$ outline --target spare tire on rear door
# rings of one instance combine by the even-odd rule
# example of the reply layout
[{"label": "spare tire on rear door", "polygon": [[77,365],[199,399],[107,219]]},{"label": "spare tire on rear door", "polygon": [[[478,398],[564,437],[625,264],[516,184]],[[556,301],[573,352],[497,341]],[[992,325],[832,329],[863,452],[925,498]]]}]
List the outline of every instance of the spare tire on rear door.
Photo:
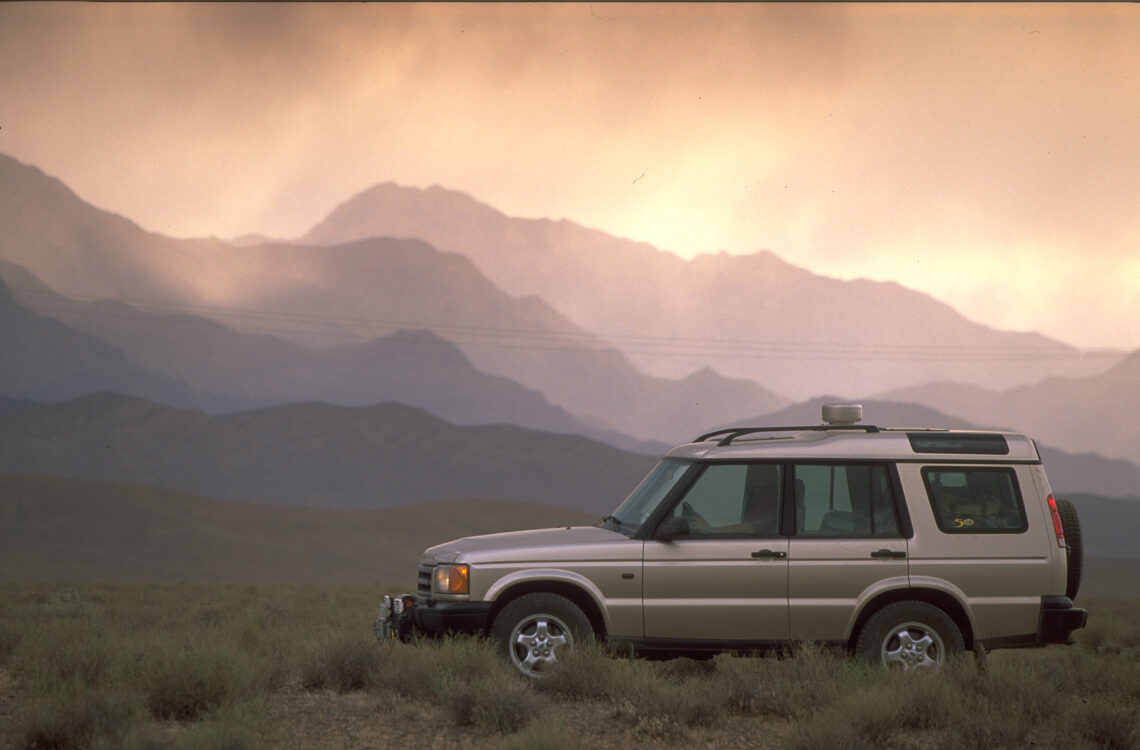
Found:
[{"label": "spare tire on rear door", "polygon": [[1066,595],[1069,599],[1074,600],[1079,590],[1081,581],[1083,564],[1083,542],[1078,514],[1072,502],[1062,498],[1055,498],[1067,549],[1067,578]]}]

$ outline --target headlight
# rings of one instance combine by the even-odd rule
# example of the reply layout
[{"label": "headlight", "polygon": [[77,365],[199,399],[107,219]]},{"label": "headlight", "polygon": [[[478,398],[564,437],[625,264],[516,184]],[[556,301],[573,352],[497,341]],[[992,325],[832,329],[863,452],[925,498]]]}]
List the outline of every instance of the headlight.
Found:
[{"label": "headlight", "polygon": [[434,571],[433,591],[438,594],[469,594],[469,569],[467,564],[453,564],[451,565],[437,565]]}]

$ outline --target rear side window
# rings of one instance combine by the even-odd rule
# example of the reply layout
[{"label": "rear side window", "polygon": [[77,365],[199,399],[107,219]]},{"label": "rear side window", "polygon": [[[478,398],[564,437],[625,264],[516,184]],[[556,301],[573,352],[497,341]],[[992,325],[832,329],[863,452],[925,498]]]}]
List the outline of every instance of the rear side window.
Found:
[{"label": "rear side window", "polygon": [[793,492],[797,534],[802,536],[821,537],[896,537],[900,535],[887,468],[881,465],[847,464],[811,464],[794,466]]},{"label": "rear side window", "polygon": [[981,467],[925,467],[922,472],[929,499],[938,525],[943,532],[951,534],[1000,533],[1020,533],[1027,530],[1027,522],[1021,495],[1014,470],[1009,468]]}]

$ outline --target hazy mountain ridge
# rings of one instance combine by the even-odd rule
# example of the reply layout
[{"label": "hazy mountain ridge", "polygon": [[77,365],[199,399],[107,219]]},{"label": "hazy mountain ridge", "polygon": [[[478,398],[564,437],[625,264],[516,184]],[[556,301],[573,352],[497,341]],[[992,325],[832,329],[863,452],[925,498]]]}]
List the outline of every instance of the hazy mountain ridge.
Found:
[{"label": "hazy mountain ridge", "polygon": [[[826,392],[868,394],[890,387],[938,380],[951,368],[958,381],[1010,387],[1040,379],[1042,361],[1058,363],[1068,374],[1087,375],[1109,366],[1115,355],[1082,357],[1075,349],[1036,333],[999,331],[969,320],[943,302],[893,283],[828,278],[791,265],[766,250],[749,255],[702,255],[687,261],[646,244],[618,238],[562,220],[512,218],[464,194],[436,187],[421,191],[383,182],[348,199],[303,237],[304,242],[335,243],[370,236],[418,237],[443,250],[464,253],[497,285],[512,294],[537,294],[586,329],[605,334],[647,371],[676,376],[708,364],[730,376],[750,378],[796,400]],[[843,364],[823,371],[813,364],[822,358]]]},{"label": "hazy mountain ridge", "polygon": [[423,548],[467,535],[594,522],[595,515],[543,505],[471,498],[432,502],[397,509],[361,510],[296,507],[225,501],[145,486],[26,475],[0,476],[0,578],[44,580],[163,580],[271,582],[378,582],[415,587],[416,565]]},{"label": "hazy mountain ridge", "polygon": [[[1036,441],[1052,487],[1059,494],[1084,493],[1117,498],[1140,500],[1140,464],[1127,460],[1106,458],[1094,453],[1071,453],[1053,445],[1040,434],[1014,428],[1026,433]],[[917,403],[882,399],[863,399],[863,423],[883,427],[907,428],[986,429],[994,425],[973,422]],[[825,396],[788,407],[777,412],[742,420],[738,424],[812,425],[819,424],[822,404],[850,401],[836,396]]]},{"label": "hazy mountain ridge", "polygon": [[[739,422],[741,414],[768,414],[789,403],[749,379],[733,380],[703,368],[680,380],[648,378],[619,353],[536,297],[511,297],[497,288],[464,256],[438,250],[419,239],[374,238],[328,247],[277,244],[237,248],[216,240],[178,241],[147,234],[127,221],[85,205],[55,179],[0,156],[0,216],[17,216],[13,233],[0,238],[0,257],[49,258],[41,264],[49,271],[97,266],[100,272],[87,281],[94,286],[121,264],[127,279],[151,278],[125,298],[129,304],[153,294],[171,295],[160,309],[207,313],[232,325],[336,343],[328,357],[367,358],[362,349],[344,352],[395,330],[412,318],[459,344],[478,370],[512,378],[593,427],[597,436],[611,428],[640,438],[677,442],[723,422]],[[461,214],[456,233],[486,243],[477,231],[489,221],[512,234],[504,240],[503,257],[526,249],[526,261],[513,271],[520,277],[559,275],[558,264],[545,262],[543,245],[526,245],[528,233],[542,235],[562,256],[583,248],[560,239],[568,233],[592,237],[632,271],[615,275],[579,262],[563,276],[583,282],[583,300],[598,297],[591,284],[678,282],[677,292],[667,284],[639,301],[632,292],[597,301],[599,309],[648,304],[655,313],[626,320],[664,320],[689,304],[685,295],[700,287],[675,276],[714,279],[730,291],[706,295],[726,315],[757,319],[775,331],[788,311],[815,310],[818,315],[874,335],[885,319],[923,318],[921,313],[895,309],[915,295],[899,285],[828,280],[787,264],[768,252],[743,257],[703,256],[691,261],[562,221],[513,220],[463,195],[439,189],[417,192],[391,186],[384,188],[420,206],[425,195],[440,197],[442,209],[435,223],[442,226],[448,212]],[[1135,461],[1120,447],[1137,445],[1128,412],[1116,405],[1133,403],[1125,395],[1093,410],[1087,407],[1108,392],[1129,388],[1129,376],[1118,377],[1116,367],[1093,378],[1058,380],[1049,391],[1027,386],[970,409],[916,394],[913,398],[986,427],[1011,404],[1024,403],[1023,411],[1010,413],[1008,425],[1072,452],[1094,451]],[[946,306],[919,295],[930,318],[915,325],[937,329],[923,349],[895,349],[892,344],[850,345],[859,354],[875,353],[882,361],[836,359],[845,347],[819,349],[802,361],[776,347],[764,353],[766,365],[801,383],[845,377],[881,376],[884,367],[904,372],[908,356],[923,358],[944,345],[963,357],[1004,356],[1002,347],[974,340],[975,349],[953,348],[941,334],[961,317]],[[240,347],[218,357],[220,371],[237,378],[248,350]],[[38,222],[51,225],[52,209],[34,200],[53,201],[69,232],[48,231],[49,242],[37,235]],[[834,307],[829,296],[853,290],[873,309]],[[680,328],[668,340],[690,353],[710,342],[703,337],[685,339]],[[113,293],[123,285],[112,278],[104,283],[107,309],[124,300]],[[302,378],[305,368],[282,367],[270,382]],[[753,339],[740,340],[741,361],[756,356]],[[177,362],[178,345],[146,362]],[[268,380],[258,376],[241,385],[243,398]],[[207,353],[188,345],[181,355],[186,363]],[[819,295],[793,298],[817,282],[823,285]],[[1042,403],[1055,403],[1048,421],[1041,421]],[[376,196],[367,190],[359,206],[374,206]],[[1018,346],[1033,348],[1041,339],[1022,337]],[[91,224],[91,242],[83,240],[83,221]],[[1034,365],[1036,375],[1061,372]],[[119,343],[133,337],[124,329],[117,334]],[[939,372],[964,375],[956,366]],[[111,233],[119,245],[99,240]],[[188,387],[206,390],[187,376]],[[168,343],[191,341],[176,335]],[[855,392],[829,387],[822,392]]]},{"label": "hazy mountain ridge", "polygon": [[127,389],[141,396],[178,406],[204,399],[185,383],[133,364],[118,349],[95,337],[76,331],[57,321],[29,311],[14,301],[4,280],[0,277],[0,350],[3,354],[3,365],[0,369],[0,392],[8,396],[41,401],[62,400],[109,388]]},{"label": "hazy mountain ridge", "polygon": [[[458,497],[490,497],[555,505],[602,514],[616,507],[655,462],[657,457],[625,452],[581,437],[533,431],[507,425],[464,427],[444,422],[420,410],[395,404],[350,408],[316,404],[295,404],[211,417],[200,411],[173,409],[139,399],[104,393],[63,403],[25,405],[6,413],[0,410],[0,474],[35,474],[153,486],[228,500],[328,507],[384,508]],[[1074,456],[1040,446],[1055,493],[1081,493],[1139,499],[1140,466],[1093,456]],[[920,406],[867,403],[867,421],[886,426],[968,426]],[[819,420],[786,413],[762,422],[816,424]]]},{"label": "hazy mountain ridge", "polygon": [[[0,578],[46,580],[154,580],[327,583],[370,582],[415,587],[415,567],[423,548],[463,536],[523,529],[590,524],[593,515],[549,506],[484,499],[459,499],[384,510],[359,510],[275,506],[223,501],[152,487],[27,475],[0,475]],[[1072,497],[1081,516],[1087,555],[1082,595],[1140,595],[1135,570],[1135,548],[1130,530],[1140,526],[1140,503],[1083,495]]]},{"label": "hazy mountain ridge", "polygon": [[[146,231],[127,218],[98,209],[82,200],[57,178],[45,175],[42,171],[0,153],[0,225],[5,228],[0,240],[0,258],[27,268],[52,289],[63,295],[125,300],[173,301],[195,295],[197,280],[180,269],[163,266],[164,257],[193,248],[224,254],[228,246],[216,240],[176,240]],[[202,267],[208,280],[211,268]]]},{"label": "hazy mountain ridge", "polygon": [[228,500],[329,507],[385,508],[458,497],[488,497],[546,504],[601,514],[615,508],[655,462],[657,458],[627,452],[575,435],[559,435],[504,425],[460,427],[397,403],[351,408],[314,403],[294,404],[214,417],[196,410],[174,409],[139,399],[106,392],[66,402],[25,407],[0,416],[0,474],[33,474],[154,486]]},{"label": "hazy mountain ridge", "polygon": [[881,397],[933,404],[946,413],[958,415],[981,426],[1014,428],[1036,436],[1048,436],[1049,443],[1065,450],[1078,452],[1093,451],[1103,456],[1140,463],[1140,423],[1134,417],[1140,413],[1140,350],[1136,350],[1104,373],[1086,378],[1051,377],[1035,384],[1005,391],[966,387],[953,383],[939,383],[884,393]]},{"label": "hazy mountain ridge", "polygon": [[[203,317],[145,312],[116,302],[82,303],[57,296],[17,266],[0,261],[0,294],[4,276],[16,277],[23,295],[71,325],[114,345],[116,361],[145,364],[151,371],[179,380],[180,391],[172,386],[163,391],[132,387],[137,379],[113,374],[100,378],[80,377],[87,369],[84,350],[73,346],[66,330],[54,319],[42,318],[52,325],[32,327],[16,322],[23,316],[35,316],[11,300],[0,298],[0,333],[14,326],[47,351],[69,357],[69,367],[53,366],[42,357],[19,356],[0,381],[0,392],[45,401],[59,401],[107,389],[175,406],[199,408],[212,413],[241,410],[296,401],[317,401],[351,406],[393,401],[421,408],[457,424],[511,423],[530,428],[581,435],[609,442],[617,447],[655,453],[661,446],[593,427],[548,402],[540,392],[476,370],[457,347],[427,331],[400,331],[368,343],[337,346],[318,351],[264,334],[240,333]],[[48,387],[56,373],[65,372],[72,387],[64,390]],[[194,383],[206,392],[188,390],[185,383]],[[27,383],[13,382],[19,372]]]},{"label": "hazy mountain ridge", "polygon": [[[0,177],[10,189],[0,195],[0,215],[22,217],[0,241],[0,257],[26,268],[53,290],[57,280],[83,299],[103,299],[207,316],[238,330],[273,334],[308,343],[345,344],[370,340],[402,328],[427,328],[460,346],[476,368],[488,374],[504,376],[545,394],[548,400],[601,429],[610,429],[645,439],[677,439],[734,413],[742,402],[757,410],[775,408],[787,402],[754,382],[706,377],[695,392],[687,382],[646,376],[602,340],[577,327],[537,297],[512,298],[495,287],[463,255],[440,252],[417,239],[374,238],[327,248],[286,244],[233,247],[216,240],[188,241],[170,240],[145,233],[85,205],[58,182],[2,156]],[[66,242],[44,242],[29,215],[49,224],[53,211],[67,219]],[[149,276],[123,294],[122,285],[107,279],[119,265],[131,269],[132,276]],[[100,274],[77,279],[60,271],[87,263],[100,266]],[[99,241],[110,224],[118,231],[114,244]],[[37,204],[27,196],[45,195],[59,206]],[[91,224],[92,242],[82,241],[82,222]],[[43,189],[25,192],[12,188],[25,182]],[[22,300],[35,308],[35,299]]]}]

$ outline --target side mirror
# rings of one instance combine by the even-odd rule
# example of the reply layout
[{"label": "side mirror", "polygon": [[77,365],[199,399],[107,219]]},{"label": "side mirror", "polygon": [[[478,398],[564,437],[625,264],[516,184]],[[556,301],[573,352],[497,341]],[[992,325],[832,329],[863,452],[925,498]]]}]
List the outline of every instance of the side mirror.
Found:
[{"label": "side mirror", "polygon": [[679,516],[670,518],[660,525],[657,530],[656,538],[663,540],[668,540],[691,535],[691,530],[688,519]]}]

